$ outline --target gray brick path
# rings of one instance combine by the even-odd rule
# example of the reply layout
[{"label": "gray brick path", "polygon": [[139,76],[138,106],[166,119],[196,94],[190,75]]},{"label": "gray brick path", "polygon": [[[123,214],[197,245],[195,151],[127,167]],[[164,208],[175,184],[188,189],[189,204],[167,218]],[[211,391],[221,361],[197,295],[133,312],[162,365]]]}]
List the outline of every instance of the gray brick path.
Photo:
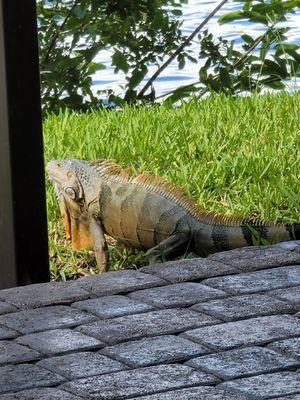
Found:
[{"label": "gray brick path", "polygon": [[1,340],[0,343],[0,365],[8,363],[26,362],[42,358],[42,355],[38,352],[27,347],[14,342],[15,341]]},{"label": "gray brick path", "polygon": [[141,313],[154,310],[156,308],[149,305],[129,298],[125,296],[117,295],[112,296],[106,296],[94,299],[87,300],[73,303],[72,306],[82,310],[84,310],[101,318],[102,319],[107,319],[133,314]]},{"label": "gray brick path", "polygon": [[153,393],[170,389],[177,388],[208,384],[215,384],[219,381],[216,377],[194,369],[187,366],[171,364],[167,365],[154,366],[118,372],[97,377],[93,377],[70,382],[61,387],[75,394],[79,394],[86,398],[101,400],[110,400],[127,398],[133,396]]},{"label": "gray brick path", "polygon": [[0,315],[3,314],[7,314],[11,312],[17,311],[17,308],[11,305],[4,302],[0,301]]},{"label": "gray brick path", "polygon": [[253,318],[235,322],[231,322],[223,324],[204,327],[188,331],[182,334],[183,337],[203,344],[215,349],[224,350],[240,346],[265,344],[273,341],[287,337],[300,336],[300,320],[294,316],[284,315],[269,316]]},{"label": "gray brick path", "polygon": [[287,339],[271,343],[269,347],[273,349],[281,352],[287,355],[291,356],[300,360],[300,337],[295,337],[297,338]]},{"label": "gray brick path", "polygon": [[84,312],[65,306],[53,306],[51,307],[47,307],[7,314],[0,316],[0,324],[16,330],[24,334],[60,328],[66,328],[75,326],[94,321],[96,320],[96,318]]},{"label": "gray brick path", "polygon": [[102,350],[102,353],[119,360],[133,367],[139,367],[157,364],[162,364],[168,362],[173,362],[185,360],[200,355],[206,354],[210,351],[203,346],[184,339],[177,336],[165,335],[166,336],[155,337],[132,341],[109,347]]},{"label": "gray brick path", "polygon": [[62,329],[60,330],[52,330],[44,332],[29,334],[16,339],[17,343],[27,346],[40,352],[47,355],[70,352],[72,351],[87,350],[103,347],[104,343],[94,338],[85,335],[79,332],[73,330],[67,329]]},{"label": "gray brick path", "polygon": [[220,253],[204,259],[179,260],[145,267],[138,271],[130,270],[110,272],[102,275],[85,277],[76,281],[45,283],[9,289],[0,291],[0,400],[174,400],[248,400],[255,399],[300,400],[300,242],[291,242],[263,248],[247,248]]},{"label": "gray brick path", "polygon": [[247,398],[222,390],[211,387],[201,386],[199,387],[194,387],[186,389],[182,389],[146,396],[131,398],[131,400],[178,400],[239,400],[244,400]]},{"label": "gray brick path", "polygon": [[0,340],[3,339],[9,339],[17,337],[20,333],[12,329],[8,328],[4,326],[0,326]]},{"label": "gray brick path", "polygon": [[300,304],[300,286],[295,286],[297,287],[291,287],[284,289],[280,289],[269,292],[270,296],[274,296],[282,300],[285,300],[294,303]]},{"label": "gray brick path", "polygon": [[174,283],[178,283],[186,281],[193,281],[221,275],[233,274],[239,272],[235,267],[222,263],[211,261],[207,259],[197,258],[191,264],[190,260],[182,260],[174,262],[166,262],[159,265],[149,266],[143,267],[140,271],[147,273],[158,276],[163,279],[169,282]]},{"label": "gray brick path", "polygon": [[299,366],[300,362],[292,358],[283,356],[274,351],[265,348],[255,347],[248,347],[244,348],[218,353],[196,358],[189,361],[186,364],[216,375],[225,380],[233,379],[246,376],[261,374],[265,372],[277,371],[282,369],[286,369]]},{"label": "gray brick path", "polygon": [[289,266],[285,267],[281,267],[247,273],[207,279],[202,282],[211,287],[226,291],[232,294],[242,294],[266,291],[273,289],[290,287],[295,286],[300,284],[300,270],[299,266]]},{"label": "gray brick path", "polygon": [[3,393],[15,391],[19,391],[23,389],[47,386],[52,386],[57,385],[65,381],[65,379],[58,375],[32,364],[21,364],[19,365],[9,365],[0,367],[0,394]]},{"label": "gray brick path", "polygon": [[194,304],[198,302],[221,297],[225,297],[227,294],[221,290],[210,288],[199,283],[187,282],[170,285],[166,287],[152,288],[134,292],[129,295],[131,298],[148,303],[160,308],[179,307],[183,307]]},{"label": "gray brick path", "polygon": [[233,381],[222,383],[219,387],[225,389],[227,389],[235,393],[246,395],[250,399],[269,399],[281,395],[297,394],[300,393],[300,380],[299,373],[295,372],[280,372],[278,373],[260,375],[248,378],[238,379]]},{"label": "gray brick path", "polygon": [[109,344],[114,344],[128,340],[157,335],[178,333],[190,329],[219,322],[219,320],[192,310],[186,310],[178,308],[157,311],[115,318],[110,320],[100,321],[82,326],[76,329],[85,334],[99,339]]},{"label": "gray brick path", "polygon": [[127,366],[120,362],[111,359],[105,356],[95,352],[81,352],[60,356],[43,359],[36,364],[51,371],[59,374],[71,380],[76,379],[109,373],[127,369]]},{"label": "gray brick path", "polygon": [[300,254],[294,249],[290,251],[281,247],[271,246],[267,246],[263,247],[246,247],[242,249],[238,249],[228,252],[217,253],[208,257],[209,260],[222,262],[233,266],[241,271],[251,271],[289,265],[296,265],[300,264]]},{"label": "gray brick path", "polygon": [[245,295],[226,298],[227,299],[214,300],[199,304],[194,305],[192,309],[199,311],[220,319],[226,322],[258,316],[270,315],[280,313],[292,313],[297,310],[297,306],[263,294],[253,294],[249,295]]},{"label": "gray brick path", "polygon": [[83,398],[56,388],[39,388],[37,389],[23,390],[13,394],[6,394],[0,397],[1,400],[82,400]]}]

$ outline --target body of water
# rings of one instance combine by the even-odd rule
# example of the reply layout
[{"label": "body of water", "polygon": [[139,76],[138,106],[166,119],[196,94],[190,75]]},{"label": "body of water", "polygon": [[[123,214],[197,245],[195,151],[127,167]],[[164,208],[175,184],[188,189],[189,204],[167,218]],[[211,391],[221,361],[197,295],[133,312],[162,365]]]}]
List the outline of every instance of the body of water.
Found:
[{"label": "body of water", "polygon": [[[237,44],[242,44],[241,35],[248,34],[255,38],[265,31],[262,25],[245,21],[238,21],[223,25],[219,25],[217,21],[220,16],[227,12],[241,9],[240,3],[229,1],[211,20],[204,29],[208,29],[216,37],[221,36],[226,39],[231,40],[235,40]],[[180,86],[194,82],[198,80],[198,72],[200,67],[200,63],[196,64],[187,61],[184,70],[179,70],[176,60],[168,66],[157,79],[154,84],[155,90],[157,96],[171,91]],[[205,1],[201,0],[189,0],[189,3],[182,8],[183,14],[181,18],[183,21],[182,32],[187,36],[192,33],[202,20],[215,8],[219,1],[209,0]],[[115,75],[111,63],[112,52],[106,51],[102,51],[98,56],[96,60],[106,65],[106,69],[98,72],[93,79],[94,87],[94,91],[112,89],[116,92],[121,92],[120,86],[124,85],[126,76],[121,73]],[[296,14],[291,14],[285,24],[291,28],[287,35],[290,43],[300,44],[300,11],[298,10]],[[193,50],[195,58],[198,58],[199,48],[199,44],[198,40],[194,40],[189,48]],[[148,79],[158,67],[150,66],[147,76]],[[300,88],[300,79],[295,82],[289,82],[291,86]],[[145,83],[147,79],[142,82],[141,87]]]}]

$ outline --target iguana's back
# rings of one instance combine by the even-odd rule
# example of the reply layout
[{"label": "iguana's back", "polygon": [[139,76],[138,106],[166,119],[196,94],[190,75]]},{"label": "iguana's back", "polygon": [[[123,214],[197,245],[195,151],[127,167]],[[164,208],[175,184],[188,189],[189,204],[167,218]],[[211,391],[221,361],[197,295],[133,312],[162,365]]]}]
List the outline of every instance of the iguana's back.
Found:
[{"label": "iguana's back", "polygon": [[193,228],[196,222],[186,209],[179,204],[176,199],[159,192],[159,190],[155,190],[153,186],[140,184],[141,180],[134,180],[126,182],[122,182],[112,179],[102,182],[99,195],[100,203],[100,217],[106,233],[119,241],[138,249],[150,249],[169,237],[174,233],[183,233],[190,235]]}]

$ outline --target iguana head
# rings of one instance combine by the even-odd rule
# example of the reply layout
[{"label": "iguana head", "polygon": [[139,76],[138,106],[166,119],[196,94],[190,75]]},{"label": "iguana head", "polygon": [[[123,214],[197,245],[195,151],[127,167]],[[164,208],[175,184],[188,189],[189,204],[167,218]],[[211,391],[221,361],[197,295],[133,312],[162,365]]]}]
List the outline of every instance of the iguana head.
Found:
[{"label": "iguana head", "polygon": [[66,159],[64,160],[52,160],[47,164],[46,169],[55,186],[56,193],[58,197],[61,212],[66,232],[66,238],[71,239],[73,249],[78,250],[93,248],[93,241],[90,229],[89,213],[91,205],[98,206],[98,197],[96,181],[97,177],[89,162],[76,159]]}]

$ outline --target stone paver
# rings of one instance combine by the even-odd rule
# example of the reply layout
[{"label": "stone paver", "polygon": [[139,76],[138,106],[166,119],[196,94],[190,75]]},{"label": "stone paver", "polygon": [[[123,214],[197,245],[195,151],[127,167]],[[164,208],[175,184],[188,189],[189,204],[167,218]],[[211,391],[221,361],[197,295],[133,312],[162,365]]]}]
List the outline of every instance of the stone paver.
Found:
[{"label": "stone paver", "polygon": [[258,316],[277,314],[282,314],[296,311],[296,306],[266,295],[260,294],[251,294],[249,295],[236,296],[223,299],[209,301],[201,304],[197,304],[192,307],[192,309],[205,313],[220,319],[226,322],[242,319]]},{"label": "stone paver", "polygon": [[201,282],[204,284],[227,292],[233,294],[242,294],[251,293],[299,285],[300,283],[300,266],[289,266],[287,267],[282,267],[242,274],[225,276],[224,277],[210,278]]},{"label": "stone paver", "polygon": [[290,241],[275,243],[277,244],[272,245],[273,248],[279,248],[287,250],[296,251],[300,251],[300,240],[290,240]]},{"label": "stone paver", "polygon": [[11,363],[22,362],[26,362],[34,360],[41,358],[41,354],[36,351],[24,346],[18,344],[12,341],[4,340],[0,340],[0,364]]},{"label": "stone paver", "polygon": [[264,246],[260,247],[247,247],[226,252],[217,253],[209,256],[208,260],[216,261],[229,264],[235,267],[241,271],[251,271],[281,266],[300,264],[300,254],[294,251],[290,251],[281,247],[271,246]]},{"label": "stone paver", "polygon": [[0,316],[0,324],[16,330],[24,334],[59,328],[67,328],[94,321],[97,319],[94,316],[67,306],[51,306],[44,308],[40,308],[18,312]]},{"label": "stone paver", "polygon": [[296,358],[300,361],[300,337],[296,338],[295,338],[278,341],[271,343],[268,347],[277,351],[279,351],[286,355]]},{"label": "stone paver", "polygon": [[53,386],[64,382],[66,380],[54,373],[41,368],[31,364],[22,364],[18,365],[9,365],[0,367],[0,394],[5,393],[46,386]]},{"label": "stone paver", "polygon": [[157,364],[160,364],[185,360],[200,355],[206,354],[210,351],[205,347],[177,336],[166,335],[166,336],[148,338],[120,344],[103,349],[101,353],[118,360],[122,361],[132,367],[139,367]]},{"label": "stone paver", "polygon": [[148,266],[141,268],[141,271],[147,273],[151,274],[156,275],[169,282],[176,283],[181,283],[179,282],[198,280],[216,276],[231,274],[239,272],[236,268],[232,266],[202,258],[195,258],[192,263],[190,259],[182,260],[165,262],[165,263]]},{"label": "stone paver", "polygon": [[124,296],[118,295],[108,296],[73,303],[72,306],[98,316],[103,319],[108,319],[127,315],[140,313],[154,310],[155,308],[149,305]]},{"label": "stone paver", "polygon": [[127,366],[118,361],[113,360],[101,354],[90,352],[82,352],[80,353],[75,353],[62,356],[47,358],[37,363],[40,366],[57,373],[71,380],[87,377],[95,375],[100,375],[127,369]]},{"label": "stone paver", "polygon": [[203,301],[227,296],[228,294],[219,290],[210,288],[199,283],[186,282],[171,285],[166,287],[161,287],[142,290],[134,292],[128,295],[134,299],[139,300],[143,302],[148,303],[160,308],[179,307],[184,307]]},{"label": "stone paver", "polygon": [[211,326],[204,327],[188,331],[182,334],[182,337],[192,340],[216,349],[228,349],[239,346],[262,344],[277,340],[278,339],[300,335],[300,321],[295,317],[285,315],[280,316],[268,316],[255,318]]},{"label": "stone paver", "polygon": [[7,394],[0,396],[0,400],[82,400],[83,398],[78,396],[61,390],[56,388],[40,388],[34,389],[21,391],[13,394]]},{"label": "stone paver", "polygon": [[223,383],[218,387],[237,393],[247,395],[249,399],[267,399],[280,396],[300,393],[300,383],[299,374],[294,372],[282,372],[270,374],[260,375],[252,377],[239,379],[232,381]]},{"label": "stone paver", "polygon": [[212,384],[217,382],[217,378],[205,373],[198,371],[186,366],[178,365],[161,365],[119,372],[111,374],[88,378],[83,379],[64,384],[62,388],[76,394],[82,395],[86,395],[91,399],[104,400],[123,399],[132,396],[155,393],[160,391],[164,391],[177,388],[208,384]]},{"label": "stone paver", "polygon": [[282,300],[288,301],[300,305],[300,286],[296,286],[294,287],[290,287],[286,289],[280,289],[268,292],[269,295],[274,296]]},{"label": "stone paver", "polygon": [[25,335],[15,340],[20,344],[26,345],[40,352],[47,355],[51,355],[59,353],[64,353],[74,351],[80,351],[103,347],[104,343],[94,338],[85,335],[80,332],[75,331],[68,329],[62,329],[58,330],[55,330]]},{"label": "stone paver", "polygon": [[0,315],[2,314],[6,314],[12,312],[18,311],[19,310],[15,307],[11,305],[4,302],[0,301]]},{"label": "stone paver", "polygon": [[0,291],[0,300],[5,301],[21,309],[37,308],[44,306],[60,304],[66,304],[71,302],[89,298],[93,296],[90,293],[81,288],[70,283],[56,282],[52,282],[50,286],[49,283],[44,283],[6,289]]},{"label": "stone paver", "polygon": [[194,387],[186,389],[182,389],[156,394],[145,396],[140,397],[130,398],[130,400],[243,400],[247,399],[243,396],[236,395],[232,393],[211,387],[204,386],[200,387]]},{"label": "stone paver", "polygon": [[80,287],[98,296],[110,295],[114,294],[130,292],[135,290],[164,285],[167,283],[158,277],[132,270],[121,270],[119,271],[113,271],[100,275],[87,276],[79,279],[72,284],[72,287]]},{"label": "stone paver", "polygon": [[38,284],[4,290],[0,290],[0,400],[174,400],[248,400],[255,399],[300,400],[300,240],[262,248],[249,248],[216,254],[206,259],[186,259],[148,266],[138,270],[124,270],[90,276],[66,283],[58,282]]},{"label": "stone paver", "polygon": [[20,335],[20,333],[12,329],[8,328],[4,326],[0,326],[0,340],[3,339],[9,339],[14,338]]},{"label": "stone paver", "polygon": [[300,362],[292,358],[284,356],[276,352],[269,349],[257,347],[247,347],[249,348],[244,348],[198,357],[187,362],[186,365],[189,365],[220,377],[221,379],[225,380],[271,372],[275,372],[279,370],[300,366]]},{"label": "stone paver", "polygon": [[113,344],[132,339],[137,339],[143,337],[153,336],[165,334],[171,334],[205,325],[213,324],[218,322],[218,320],[192,310],[172,309],[163,310],[115,318],[110,320],[100,321],[81,326],[75,329],[83,333],[100,339],[109,344]]}]

